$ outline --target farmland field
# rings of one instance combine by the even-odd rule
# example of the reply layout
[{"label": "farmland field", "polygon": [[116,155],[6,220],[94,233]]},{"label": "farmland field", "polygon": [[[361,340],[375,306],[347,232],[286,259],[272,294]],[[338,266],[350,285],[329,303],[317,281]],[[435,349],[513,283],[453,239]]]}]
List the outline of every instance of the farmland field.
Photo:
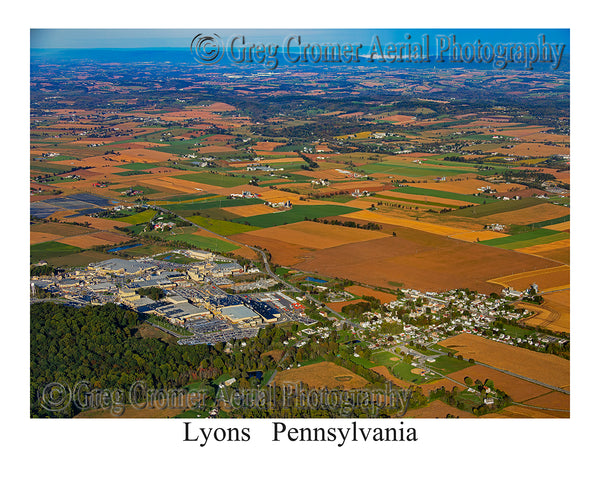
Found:
[{"label": "farmland field", "polygon": [[357,209],[339,205],[300,205],[288,210],[255,216],[248,217],[234,220],[239,223],[247,223],[251,225],[265,228],[270,227],[298,222],[308,219],[319,218],[344,214],[351,212],[357,211]]},{"label": "farmland field", "polygon": [[469,203],[480,204],[497,202],[498,200],[492,197],[480,196],[455,193],[441,190],[436,190],[424,188],[408,186],[407,186],[391,190],[396,192],[419,195],[426,197],[433,197],[457,200]]},{"label": "farmland field", "polygon": [[132,215],[124,217],[119,217],[118,220],[119,221],[131,224],[132,225],[136,225],[148,222],[153,219],[156,214],[156,211],[151,209],[147,209]]},{"label": "farmland field", "polygon": [[251,176],[245,177],[245,178],[214,173],[206,172],[197,172],[199,173],[194,173],[183,175],[174,176],[174,178],[193,182],[222,187],[233,187],[247,184]]},{"label": "farmland field", "polygon": [[[333,277],[340,276],[371,285],[383,287],[395,287],[398,283],[424,291],[440,291],[457,287],[456,279],[458,274],[461,285],[484,293],[499,292],[501,288],[487,282],[490,272],[510,274],[555,266],[555,262],[541,258],[473,243],[467,243],[411,229],[403,229],[394,237],[383,238],[333,247],[315,251],[305,251],[300,254],[306,260],[291,265],[305,271],[310,271]],[[282,259],[290,253],[270,249],[276,263],[284,265]],[[274,244],[268,242],[257,244],[267,246]]]},{"label": "farmland field", "polygon": [[483,363],[527,377],[547,384],[565,389],[569,389],[569,361],[553,355],[536,352],[504,344],[466,333],[462,333],[454,337],[441,341],[440,345],[457,350],[465,358],[472,358]]},{"label": "farmland field", "polygon": [[292,384],[297,385],[301,382],[311,387],[318,388],[328,388],[330,389],[339,387],[345,389],[351,389],[365,387],[369,382],[345,368],[337,365],[331,362],[320,362],[313,364],[276,373],[274,383],[278,385]]},{"label": "farmland field", "polygon": [[50,258],[66,255],[73,253],[80,252],[79,248],[54,241],[50,241],[41,243],[31,245],[30,252],[31,262],[37,262],[43,259],[47,260]]}]

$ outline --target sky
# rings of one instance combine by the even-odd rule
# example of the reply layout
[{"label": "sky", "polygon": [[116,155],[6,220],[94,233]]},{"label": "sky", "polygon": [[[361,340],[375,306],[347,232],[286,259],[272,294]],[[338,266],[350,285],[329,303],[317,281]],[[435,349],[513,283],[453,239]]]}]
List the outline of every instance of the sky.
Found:
[{"label": "sky", "polygon": [[565,53],[569,53],[570,33],[569,29],[395,29],[291,29],[282,30],[264,29],[259,30],[245,29],[230,30],[206,28],[208,29],[30,29],[31,48],[56,49],[78,48],[82,49],[105,48],[189,48],[192,38],[200,33],[217,34],[225,41],[236,35],[244,35],[248,41],[266,43],[282,44],[289,35],[302,35],[302,41],[323,43],[332,42],[369,44],[376,33],[383,42],[405,42],[407,34],[411,35],[411,42],[425,34],[429,35],[431,42],[435,41],[436,35],[456,35],[456,42],[472,43],[479,40],[483,43],[498,43],[537,42],[539,34],[545,34],[547,43],[557,43],[566,44]]}]

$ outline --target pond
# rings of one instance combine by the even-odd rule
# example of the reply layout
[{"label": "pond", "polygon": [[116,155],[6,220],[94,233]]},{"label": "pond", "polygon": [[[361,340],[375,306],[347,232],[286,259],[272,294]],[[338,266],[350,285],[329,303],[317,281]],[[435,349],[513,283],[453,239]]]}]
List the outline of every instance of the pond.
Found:
[{"label": "pond", "polygon": [[107,253],[110,253],[124,250],[140,246],[142,245],[140,242],[139,244],[129,245],[115,248],[108,250],[107,249]]}]

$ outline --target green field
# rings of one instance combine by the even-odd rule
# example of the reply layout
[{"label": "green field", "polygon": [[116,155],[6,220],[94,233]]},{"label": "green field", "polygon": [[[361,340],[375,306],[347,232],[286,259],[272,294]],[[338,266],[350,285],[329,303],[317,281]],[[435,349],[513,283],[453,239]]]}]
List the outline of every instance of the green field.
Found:
[{"label": "green field", "polygon": [[526,225],[528,227],[536,228],[540,228],[545,226],[554,225],[568,221],[570,221],[570,215],[567,215],[563,216],[548,220],[544,221],[537,222]]},{"label": "green field", "polygon": [[303,205],[299,206],[294,206],[292,209],[279,212],[275,211],[271,213],[232,220],[237,223],[243,223],[263,228],[299,222],[308,219],[318,218],[346,214],[352,212],[358,211],[358,209],[339,205]]},{"label": "green field", "polygon": [[371,361],[365,359],[361,357],[355,357],[352,354],[349,358],[350,361],[354,363],[362,366],[366,368],[371,368],[377,366],[377,364]]},{"label": "green field", "polygon": [[490,246],[493,246],[508,249],[516,249],[523,248],[535,245],[551,243],[557,241],[570,238],[570,234],[566,232],[559,232],[552,230],[544,229],[540,228],[532,231],[495,239],[486,240],[478,243]]},{"label": "green field", "polygon": [[446,375],[466,368],[471,365],[468,361],[462,360],[452,357],[445,355],[443,355],[436,358],[434,363],[427,364],[433,369]]},{"label": "green field", "polygon": [[233,176],[207,172],[199,172],[183,175],[179,175],[172,177],[175,178],[200,183],[222,187],[232,187],[244,185],[247,185],[251,178],[251,175],[244,178],[244,177]]},{"label": "green field", "polygon": [[81,252],[80,248],[53,241],[52,241],[35,244],[30,246],[30,259],[33,264],[43,259],[47,259],[51,257],[58,257],[74,253]]},{"label": "green field", "polygon": [[180,254],[176,254],[167,252],[168,253],[154,257],[159,260],[163,260],[174,263],[185,264],[193,263],[199,260],[191,258]]},{"label": "green field", "polygon": [[127,223],[134,225],[137,225],[149,222],[155,216],[157,212],[151,209],[147,209],[132,215],[124,217],[119,218],[116,220]]},{"label": "green field", "polygon": [[435,197],[463,201],[465,202],[478,204],[491,203],[499,201],[498,199],[491,197],[462,194],[416,187],[408,186],[394,189],[391,191],[430,197]]},{"label": "green field", "polygon": [[215,200],[200,200],[196,202],[187,202],[175,204],[169,204],[167,208],[173,211],[180,212],[183,216],[188,215],[188,212],[193,212],[208,209],[228,207],[250,205],[265,203],[264,201],[256,198],[249,198],[229,199],[225,197],[222,197]]},{"label": "green field", "polygon": [[389,369],[393,375],[403,380],[415,383],[423,383],[425,380],[419,375],[410,372],[414,367],[408,363],[402,361],[398,361],[395,366]]},{"label": "green field", "polygon": [[366,165],[359,167],[368,174],[376,173],[412,177],[423,177],[428,176],[443,177],[454,176],[469,173],[476,173],[477,169],[469,168],[460,169],[454,168],[438,168],[423,164],[383,162]]},{"label": "green field", "polygon": [[185,217],[190,221],[215,233],[226,236],[259,229],[259,227],[251,226],[233,222],[215,219],[207,218],[200,216]]},{"label": "green field", "polygon": [[516,200],[511,200],[503,201],[459,209],[447,214],[450,215],[472,218],[476,218],[517,210],[548,202],[546,200],[533,197]]},{"label": "green field", "polygon": [[[386,351],[380,351],[382,352],[373,353],[371,357],[372,362],[374,362],[374,366],[378,366],[383,365],[387,367],[392,368],[402,361],[400,356]],[[398,360],[390,360],[395,357]]]},{"label": "green field", "polygon": [[207,249],[218,252],[229,252],[240,248],[239,246],[218,238],[212,238],[196,235],[192,233],[179,233],[173,234],[170,232],[152,232],[144,235],[146,235],[159,238],[170,241],[184,242],[196,248],[203,249]]},{"label": "green field", "polygon": [[159,201],[155,204],[162,205],[167,205],[171,202],[186,202],[194,200],[198,200],[202,201],[203,198],[215,198],[219,196],[212,194],[185,194],[181,195],[177,195],[168,197],[164,197]]}]

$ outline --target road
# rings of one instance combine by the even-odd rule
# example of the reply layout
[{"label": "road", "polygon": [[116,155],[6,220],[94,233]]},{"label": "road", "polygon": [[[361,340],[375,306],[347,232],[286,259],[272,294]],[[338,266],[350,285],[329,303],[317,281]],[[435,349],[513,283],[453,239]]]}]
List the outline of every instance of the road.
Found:
[{"label": "road", "polygon": [[[267,256],[264,251],[260,249],[229,238],[214,232],[183,217],[172,211],[160,206],[154,206],[146,205],[146,207],[155,209],[166,214],[172,215],[188,223],[197,228],[215,235],[219,238],[234,244],[249,248],[259,254],[262,258],[267,274],[273,278],[276,281],[286,286],[291,291],[297,293],[301,293],[308,299],[318,305],[322,305],[320,302],[309,294],[303,292],[295,286],[290,284],[273,272],[268,261]],[[320,307],[328,311],[340,320],[356,327],[356,328],[360,328],[358,325],[348,320],[342,315],[325,305]]]}]

